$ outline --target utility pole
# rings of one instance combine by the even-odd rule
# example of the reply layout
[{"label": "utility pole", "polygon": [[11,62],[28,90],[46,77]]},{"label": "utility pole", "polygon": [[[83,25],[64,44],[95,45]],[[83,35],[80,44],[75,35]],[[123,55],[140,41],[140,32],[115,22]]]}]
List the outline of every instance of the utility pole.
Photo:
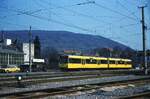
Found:
[{"label": "utility pole", "polygon": [[2,29],[1,34],[2,32],[1,36],[1,40],[2,38],[1,43],[2,43],[1,48],[3,48],[4,44],[4,31]]},{"label": "utility pole", "polygon": [[30,25],[29,36],[29,66],[30,72],[32,72],[32,68],[31,55],[31,27]]},{"label": "utility pole", "polygon": [[147,6],[142,6],[138,8],[141,8],[142,16],[142,21],[141,19],[142,27],[143,41],[143,56],[144,70],[146,76],[148,73],[147,63],[147,59],[146,46],[146,37],[145,33],[146,29],[144,15],[144,8]]},{"label": "utility pole", "polygon": [[4,43],[4,31],[2,29],[1,33],[2,31],[2,40]]}]

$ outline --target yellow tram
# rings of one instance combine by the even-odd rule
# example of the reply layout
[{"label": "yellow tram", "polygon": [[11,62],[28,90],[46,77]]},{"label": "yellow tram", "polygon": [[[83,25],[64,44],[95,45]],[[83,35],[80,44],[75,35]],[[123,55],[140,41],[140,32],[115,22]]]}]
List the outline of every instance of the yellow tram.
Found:
[{"label": "yellow tram", "polygon": [[128,69],[132,68],[132,61],[130,59],[114,58],[97,57],[87,56],[79,56],[71,55],[67,55],[65,56],[61,56],[60,59],[59,67],[63,69]]}]

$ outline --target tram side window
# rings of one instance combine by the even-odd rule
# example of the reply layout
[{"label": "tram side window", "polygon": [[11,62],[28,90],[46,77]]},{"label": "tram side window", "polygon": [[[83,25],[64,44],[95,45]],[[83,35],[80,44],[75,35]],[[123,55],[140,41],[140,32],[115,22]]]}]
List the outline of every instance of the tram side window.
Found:
[{"label": "tram side window", "polygon": [[124,64],[124,61],[118,61],[118,64]]},{"label": "tram side window", "polygon": [[77,59],[71,58],[69,59],[69,63],[81,63],[81,59]]},{"label": "tram side window", "polygon": [[94,59],[86,59],[86,63],[89,64],[97,64],[97,61]]},{"label": "tram side window", "polygon": [[99,64],[101,64],[101,61],[99,60],[96,62]]},{"label": "tram side window", "polygon": [[110,64],[115,64],[115,61],[114,60],[110,60],[109,63]]},{"label": "tram side window", "polygon": [[127,61],[126,64],[132,64],[132,62],[131,61]]},{"label": "tram side window", "polygon": [[101,60],[101,64],[108,64],[108,61],[106,60]]}]

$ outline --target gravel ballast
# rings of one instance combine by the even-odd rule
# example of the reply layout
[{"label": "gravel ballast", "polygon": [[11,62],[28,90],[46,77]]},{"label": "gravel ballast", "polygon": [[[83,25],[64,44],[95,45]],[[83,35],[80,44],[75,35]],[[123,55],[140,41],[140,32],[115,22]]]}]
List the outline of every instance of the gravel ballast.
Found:
[{"label": "gravel ballast", "polygon": [[94,90],[96,91],[92,92],[82,92],[78,94],[70,95],[63,95],[51,96],[43,98],[44,99],[113,99],[119,97],[125,96],[129,96],[135,94],[141,93],[146,91],[150,91],[150,84],[147,85],[140,86],[138,87],[130,87],[121,89],[119,88],[112,91]]},{"label": "gravel ballast", "polygon": [[69,86],[85,85],[86,84],[97,84],[104,83],[113,82],[125,80],[131,80],[135,79],[133,80],[144,78],[150,78],[149,76],[140,76],[131,75],[127,76],[121,76],[109,77],[97,78],[80,80],[67,81],[55,82],[45,83],[39,84],[28,86],[27,86],[24,88],[2,88],[0,91],[0,95],[5,94],[17,92],[23,92],[28,91],[41,90],[53,88],[57,88]]}]

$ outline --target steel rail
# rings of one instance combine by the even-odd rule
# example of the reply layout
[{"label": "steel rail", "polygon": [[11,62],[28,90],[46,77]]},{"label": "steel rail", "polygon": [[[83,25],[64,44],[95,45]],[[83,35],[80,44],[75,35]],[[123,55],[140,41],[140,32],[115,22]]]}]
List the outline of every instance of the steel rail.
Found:
[{"label": "steel rail", "polygon": [[[138,83],[150,82],[150,79],[138,79],[134,80],[130,80],[126,81],[128,80],[123,81],[125,80],[121,81],[115,81],[102,83],[96,84],[79,85],[75,86],[64,87],[58,88],[51,88],[45,89],[39,90],[41,89],[32,91],[19,92],[4,94],[0,95],[0,97],[13,96],[17,99],[17,95],[19,98],[20,99],[32,99],[30,98],[35,99],[41,97],[51,96],[56,95],[60,95],[70,93],[81,91],[85,91],[94,89],[98,89],[98,88],[106,86],[121,85],[127,85],[128,83],[132,84],[131,83],[133,84]],[[85,88],[81,89],[72,89],[75,87],[85,87]],[[38,92],[45,92],[47,93],[43,93],[38,95],[37,94],[33,95],[33,93],[37,93]],[[94,85],[99,86],[94,88],[92,87],[86,87],[84,86],[92,86],[90,85]],[[70,89],[72,90],[69,90]]]},{"label": "steel rail", "polygon": [[148,96],[150,99],[150,90],[145,92],[135,94],[128,96],[118,97],[115,99],[142,99],[140,98],[144,99],[148,99]]},{"label": "steel rail", "polygon": [[[34,78],[29,79],[25,79],[21,81],[19,81],[23,84],[27,85],[31,85],[40,83],[55,82],[65,81],[76,80],[81,80],[95,78],[101,78],[106,77],[117,76],[119,75],[117,74],[108,74],[110,75],[102,74],[104,75],[100,74],[102,75],[88,75],[74,76],[76,75],[72,76],[57,76],[51,77],[47,78],[49,77],[43,78],[41,77],[37,79],[38,78],[34,79]],[[0,82],[0,86],[13,86],[17,85],[18,80],[17,82],[17,80],[12,80],[10,81],[2,81]],[[120,75],[124,76],[125,75],[121,74],[118,76],[122,76]]]}]

